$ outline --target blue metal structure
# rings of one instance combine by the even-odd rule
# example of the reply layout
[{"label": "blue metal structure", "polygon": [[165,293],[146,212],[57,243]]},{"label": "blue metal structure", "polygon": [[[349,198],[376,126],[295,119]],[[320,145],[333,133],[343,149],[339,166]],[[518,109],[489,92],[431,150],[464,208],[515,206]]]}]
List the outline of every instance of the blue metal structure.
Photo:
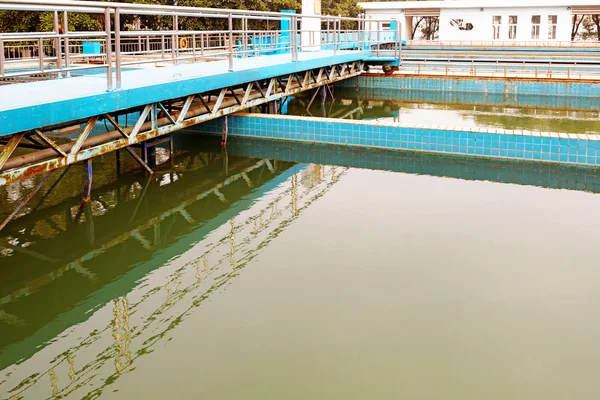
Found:
[{"label": "blue metal structure", "polygon": [[[125,148],[149,173],[148,149],[180,129],[253,107],[277,101],[285,97],[359,75],[365,63],[398,65],[400,48],[397,32],[365,31],[365,20],[339,17],[303,16],[291,11],[276,13],[169,6],[151,6],[125,3],[61,0],[0,0],[0,9],[49,11],[55,13],[55,31],[7,35],[0,38],[0,80],[11,84],[0,87],[0,143],[4,144],[0,157],[0,185],[44,173],[112,151]],[[164,31],[121,31],[121,15],[167,15],[173,18],[172,28]],[[328,32],[322,35],[320,51],[305,51],[300,28],[303,18],[317,18],[327,20]],[[69,32],[68,15],[80,12],[104,15],[105,29],[101,32]],[[228,26],[220,31],[188,31],[180,29],[178,18],[213,18]],[[5,49],[14,42],[32,43],[27,51],[36,53],[28,58],[7,60]],[[278,22],[279,30],[250,29],[250,24],[265,21]],[[119,115],[140,115],[129,127],[119,124]],[[10,157],[19,145],[37,150],[18,157]],[[107,133],[95,135],[95,126],[99,122],[112,129]],[[66,127],[78,131],[73,140],[66,140],[62,133]],[[139,144],[143,149],[141,157],[131,148]],[[356,28],[342,31],[342,24]],[[62,27],[58,24],[60,11],[63,16]],[[89,56],[95,56],[95,63],[89,64]]]}]

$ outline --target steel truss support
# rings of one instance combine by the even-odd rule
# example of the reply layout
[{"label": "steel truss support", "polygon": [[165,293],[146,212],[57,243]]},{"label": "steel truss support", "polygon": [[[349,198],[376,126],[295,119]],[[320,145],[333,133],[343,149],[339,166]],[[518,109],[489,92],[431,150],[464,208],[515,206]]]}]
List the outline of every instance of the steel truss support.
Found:
[{"label": "steel truss support", "polygon": [[[177,99],[169,99],[174,108],[162,106],[165,101],[143,105],[139,118],[133,126],[121,127],[112,115],[95,116],[89,119],[75,142],[59,145],[49,140],[44,132],[54,128],[40,129],[33,132],[48,148],[30,153],[25,156],[10,158],[12,153],[27,132],[13,136],[0,154],[0,186],[35,175],[51,171],[104,154],[125,148],[149,173],[153,173],[152,169],[142,160],[130,146],[173,133],[179,130],[210,120],[279,100],[297,93],[329,85],[341,80],[357,76],[362,72],[361,62],[353,62],[315,69],[246,83],[240,85],[222,88],[217,92],[200,93]],[[115,127],[114,131],[89,137],[89,134],[100,117]]]}]

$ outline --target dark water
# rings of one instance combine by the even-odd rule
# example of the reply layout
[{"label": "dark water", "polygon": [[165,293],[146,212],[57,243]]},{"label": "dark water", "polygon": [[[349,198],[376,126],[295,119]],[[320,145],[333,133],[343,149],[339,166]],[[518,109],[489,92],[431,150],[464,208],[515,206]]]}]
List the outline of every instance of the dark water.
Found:
[{"label": "dark water", "polygon": [[[158,173],[149,178],[122,155],[122,176],[116,177],[114,154],[94,160],[93,202],[81,208],[82,168],[74,165],[62,178],[57,174],[29,204],[29,208],[0,234],[0,398],[117,398],[304,399],[308,398],[447,399],[596,399],[599,392],[600,295],[597,256],[600,181],[594,169],[433,156],[418,154],[231,139],[227,151],[220,150],[217,138],[179,137],[177,155],[171,164],[160,149]],[[0,188],[1,210],[12,210],[37,182],[32,180]],[[45,195],[58,178],[62,183]]]},{"label": "dark water", "polygon": [[418,124],[432,126],[445,126],[459,128],[498,128],[510,130],[522,130],[551,132],[600,134],[600,110],[577,110],[560,108],[564,105],[542,108],[529,105],[535,103],[525,98],[494,97],[495,105],[486,104],[487,99],[480,99],[475,93],[471,98],[466,94],[454,94],[454,98],[448,98],[448,92],[445,97],[432,99],[427,93],[416,94],[412,91],[389,90],[385,91],[375,91],[367,89],[359,89],[339,88],[335,90],[333,101],[329,96],[323,106],[319,95],[315,98],[310,108],[308,106],[312,97],[312,93],[303,94],[289,101],[286,113],[293,115],[368,120],[383,120],[409,124]]}]

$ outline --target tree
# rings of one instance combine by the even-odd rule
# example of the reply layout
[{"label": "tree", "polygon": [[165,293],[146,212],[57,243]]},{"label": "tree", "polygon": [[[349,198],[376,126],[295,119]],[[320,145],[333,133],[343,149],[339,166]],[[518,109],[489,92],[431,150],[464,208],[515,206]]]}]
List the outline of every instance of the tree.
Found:
[{"label": "tree", "polygon": [[600,15],[592,15],[591,18],[596,27],[597,40],[600,41]]},{"label": "tree", "polygon": [[586,15],[578,15],[574,14],[573,17],[572,25],[571,40],[574,40],[578,33],[579,28],[585,16]]}]

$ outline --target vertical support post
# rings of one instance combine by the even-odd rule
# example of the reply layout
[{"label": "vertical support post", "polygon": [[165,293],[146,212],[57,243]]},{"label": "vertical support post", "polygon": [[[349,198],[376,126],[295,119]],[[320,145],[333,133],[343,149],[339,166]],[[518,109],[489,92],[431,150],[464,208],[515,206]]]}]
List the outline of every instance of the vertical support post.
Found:
[{"label": "vertical support post", "polygon": [[116,175],[118,179],[120,176],[121,165],[120,150],[116,150],[115,152],[116,162]]},{"label": "vertical support post", "polygon": [[112,78],[112,50],[111,27],[111,16],[110,9],[106,7],[105,12],[105,23],[106,45],[105,43],[106,60],[107,68],[106,66],[107,80],[107,91],[111,91],[113,87]]},{"label": "vertical support post", "polygon": [[327,91],[325,85],[324,85],[320,87],[321,91],[321,103],[323,106],[326,102],[327,95]]},{"label": "vertical support post", "polygon": [[174,32],[172,47],[172,51],[174,64],[178,64],[179,54],[179,44],[178,23],[178,16],[174,14],[173,19],[173,29],[175,33]]},{"label": "vertical support post", "polygon": [[[44,70],[44,55],[43,40],[44,39],[40,38],[38,40],[38,48],[39,64],[39,68],[42,73]],[[1,46],[0,49],[1,51]]]},{"label": "vertical support post", "polygon": [[241,22],[242,24],[242,37],[241,35],[242,41],[242,52],[243,50],[242,58],[246,58],[248,56],[247,53],[248,48],[247,44],[248,36],[247,38],[247,33],[248,27],[247,29],[248,22],[247,18],[242,18]]},{"label": "vertical support post", "polygon": [[93,176],[92,171],[92,159],[88,159],[84,161],[84,185],[83,202],[89,202],[91,199],[92,180]]},{"label": "vertical support post", "polygon": [[3,76],[4,74],[4,65],[5,61],[4,50],[4,41],[1,37],[0,40],[0,76]]},{"label": "vertical support post", "polygon": [[121,89],[121,46],[120,23],[120,8],[115,8],[114,11],[115,39],[116,65],[115,64],[116,70],[116,89]]},{"label": "vertical support post", "polygon": [[[55,40],[56,63],[56,67],[59,72],[62,71],[62,57],[61,42],[61,38],[57,37]],[[56,35],[60,35],[60,27],[59,20],[58,11],[54,11],[54,31]],[[62,74],[58,73],[58,77],[61,77]]]},{"label": "vertical support post", "polygon": [[164,61],[165,57],[165,39],[164,35],[161,35],[161,57]]},{"label": "vertical support post", "polygon": [[[70,68],[70,51],[69,47],[68,30],[68,13],[65,11],[63,14],[63,33],[65,34],[64,41],[65,64],[66,69]],[[71,76],[70,71],[67,70],[66,74],[66,78]]]},{"label": "vertical support post", "polygon": [[292,42],[293,44],[292,61],[298,61],[298,45],[299,47],[298,38],[298,32],[297,27],[298,29],[297,16],[293,15],[291,20],[292,26]]},{"label": "vertical support post", "polygon": [[173,159],[174,153],[174,137],[173,133],[170,133],[169,136],[169,146],[170,158]]},{"label": "vertical support post", "polygon": [[234,71],[233,60],[233,20],[232,13],[228,13],[228,31],[229,29],[228,37],[229,63],[229,72],[233,72]]},{"label": "vertical support post", "polygon": [[146,141],[143,141],[141,144],[142,159],[145,164],[148,164],[148,146]]},{"label": "vertical support post", "polygon": [[378,58],[380,56],[380,52],[381,42],[380,38],[381,30],[381,23],[379,20],[376,24],[377,28],[377,51],[376,53]]},{"label": "vertical support post", "polygon": [[150,167],[155,167],[156,165],[156,146],[148,146],[148,163]]},{"label": "vertical support post", "polygon": [[193,62],[197,61],[196,60],[196,35],[194,32],[192,35],[192,50]]},{"label": "vertical support post", "polygon": [[228,134],[228,117],[227,115],[222,118],[222,136],[221,145],[222,147],[226,147]]}]

